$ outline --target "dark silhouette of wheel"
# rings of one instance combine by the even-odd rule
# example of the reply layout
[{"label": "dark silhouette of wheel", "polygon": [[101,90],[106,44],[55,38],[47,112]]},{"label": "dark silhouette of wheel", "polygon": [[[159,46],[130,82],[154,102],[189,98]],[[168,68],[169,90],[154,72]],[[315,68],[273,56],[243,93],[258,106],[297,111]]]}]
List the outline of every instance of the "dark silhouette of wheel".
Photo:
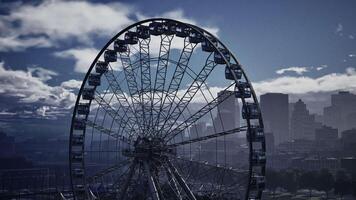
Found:
[{"label": "dark silhouette of wheel", "polygon": [[95,58],[84,79],[74,108],[70,136],[69,155],[71,182],[75,199],[190,199],[261,199],[265,181],[265,141],[261,113],[254,90],[241,65],[235,57],[219,39],[205,30],[193,25],[169,19],[156,18],[146,20],[133,24],[121,31],[106,44]]}]

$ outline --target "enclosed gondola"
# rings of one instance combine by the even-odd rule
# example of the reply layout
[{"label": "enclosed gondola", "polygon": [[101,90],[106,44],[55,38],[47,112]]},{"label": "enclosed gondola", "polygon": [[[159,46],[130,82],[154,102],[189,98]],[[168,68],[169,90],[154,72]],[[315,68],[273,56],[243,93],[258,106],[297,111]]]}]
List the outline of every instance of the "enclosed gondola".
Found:
[{"label": "enclosed gondola", "polygon": [[225,68],[225,78],[229,80],[235,80],[235,76],[236,78],[237,79],[241,79],[242,75],[242,71],[241,68],[239,64],[231,64],[229,68],[228,64]]}]

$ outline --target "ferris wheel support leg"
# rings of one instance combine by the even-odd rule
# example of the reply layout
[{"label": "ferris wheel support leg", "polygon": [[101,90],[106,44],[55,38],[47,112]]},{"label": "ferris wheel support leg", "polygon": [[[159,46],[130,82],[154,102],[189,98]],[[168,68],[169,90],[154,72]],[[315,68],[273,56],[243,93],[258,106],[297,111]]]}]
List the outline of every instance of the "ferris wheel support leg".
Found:
[{"label": "ferris wheel support leg", "polygon": [[127,180],[126,181],[123,185],[123,187],[121,193],[119,197],[119,200],[124,200],[126,195],[126,192],[128,188],[133,175],[134,175],[135,169],[137,162],[138,161],[134,161],[132,165],[130,166],[130,170],[128,174]]},{"label": "ferris wheel support leg", "polygon": [[154,199],[152,200],[160,200],[160,197],[159,192],[153,177],[151,174],[150,169],[147,162],[144,162],[144,166],[146,173],[147,177],[150,190],[152,198]]},{"label": "ferris wheel support leg", "polygon": [[173,187],[172,189],[174,188],[175,191],[174,192],[176,196],[176,197],[178,200],[182,200],[183,199],[181,195],[181,193],[178,187],[178,185],[174,177],[174,176],[171,171],[168,167],[164,166],[166,171],[167,177],[169,178],[169,182],[172,182]]},{"label": "ferris wheel support leg", "polygon": [[168,166],[168,167],[171,171],[176,179],[187,195],[189,200],[196,200],[196,198],[193,193],[190,189],[189,187],[184,180],[178,171],[170,161],[168,158],[166,162]]}]

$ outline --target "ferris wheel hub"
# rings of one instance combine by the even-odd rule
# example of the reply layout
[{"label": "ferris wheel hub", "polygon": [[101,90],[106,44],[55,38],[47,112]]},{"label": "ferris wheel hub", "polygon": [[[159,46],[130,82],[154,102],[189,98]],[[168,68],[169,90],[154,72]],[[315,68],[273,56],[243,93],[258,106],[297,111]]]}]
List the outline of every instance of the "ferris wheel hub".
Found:
[{"label": "ferris wheel hub", "polygon": [[174,149],[169,147],[165,144],[164,143],[161,138],[143,137],[139,137],[136,141],[134,145],[134,148],[128,148],[123,151],[123,155],[127,157],[130,157],[135,158],[138,160],[149,160],[153,159],[160,160],[167,158],[168,154],[174,155]]}]

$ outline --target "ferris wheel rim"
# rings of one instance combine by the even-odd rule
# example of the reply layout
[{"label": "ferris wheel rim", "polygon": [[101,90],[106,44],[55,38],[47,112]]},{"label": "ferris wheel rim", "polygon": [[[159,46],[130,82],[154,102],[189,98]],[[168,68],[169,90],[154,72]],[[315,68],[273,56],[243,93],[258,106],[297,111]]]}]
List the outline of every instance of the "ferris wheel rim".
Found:
[{"label": "ferris wheel rim", "polygon": [[[73,121],[75,120],[77,109],[77,105],[79,104],[81,95],[89,76],[102,54],[108,49],[109,45],[113,43],[116,39],[129,30],[137,26],[148,22],[159,21],[170,21],[182,24],[187,25],[195,31],[199,33],[208,41],[213,45],[214,45],[215,51],[219,53],[225,61],[226,65],[230,67],[231,62],[226,59],[221,51],[218,47],[220,44],[224,49],[228,50],[224,43],[223,43],[216,37],[212,34],[205,30],[194,25],[189,24],[175,20],[164,18],[152,18],[148,19],[134,23],[122,30],[117,34],[109,40],[109,41],[101,50],[93,61],[84,78],[78,94],[77,98],[73,112],[70,137],[70,142],[72,141],[73,127]],[[244,78],[251,88],[251,92],[253,97],[253,102],[258,102],[256,95],[250,82],[242,67],[241,68]],[[235,62],[239,64],[238,60],[236,58],[233,53],[230,53],[231,57]],[[261,115],[259,118],[259,124],[263,129],[263,123]],[[250,157],[253,150],[252,145],[250,141],[249,147],[250,153],[249,152]],[[72,148],[71,143],[69,146],[69,153],[71,157]],[[249,169],[250,174],[249,177],[249,183],[251,180],[251,163]],[[218,44],[216,46],[211,40],[211,38],[215,39]],[[69,160],[70,170],[72,170],[72,162],[70,158]],[[72,171],[70,174],[71,178],[71,182],[72,188],[74,191],[72,180]],[[265,143],[262,143],[262,148],[265,152]],[[249,129],[252,126],[247,121]],[[248,192],[246,192],[246,200],[248,197]],[[242,99],[244,105],[245,104],[244,99]],[[236,76],[235,78],[235,82],[237,82]],[[83,134],[85,135],[85,129]],[[92,100],[88,103],[90,104]],[[208,36],[204,35],[207,34]]]}]

